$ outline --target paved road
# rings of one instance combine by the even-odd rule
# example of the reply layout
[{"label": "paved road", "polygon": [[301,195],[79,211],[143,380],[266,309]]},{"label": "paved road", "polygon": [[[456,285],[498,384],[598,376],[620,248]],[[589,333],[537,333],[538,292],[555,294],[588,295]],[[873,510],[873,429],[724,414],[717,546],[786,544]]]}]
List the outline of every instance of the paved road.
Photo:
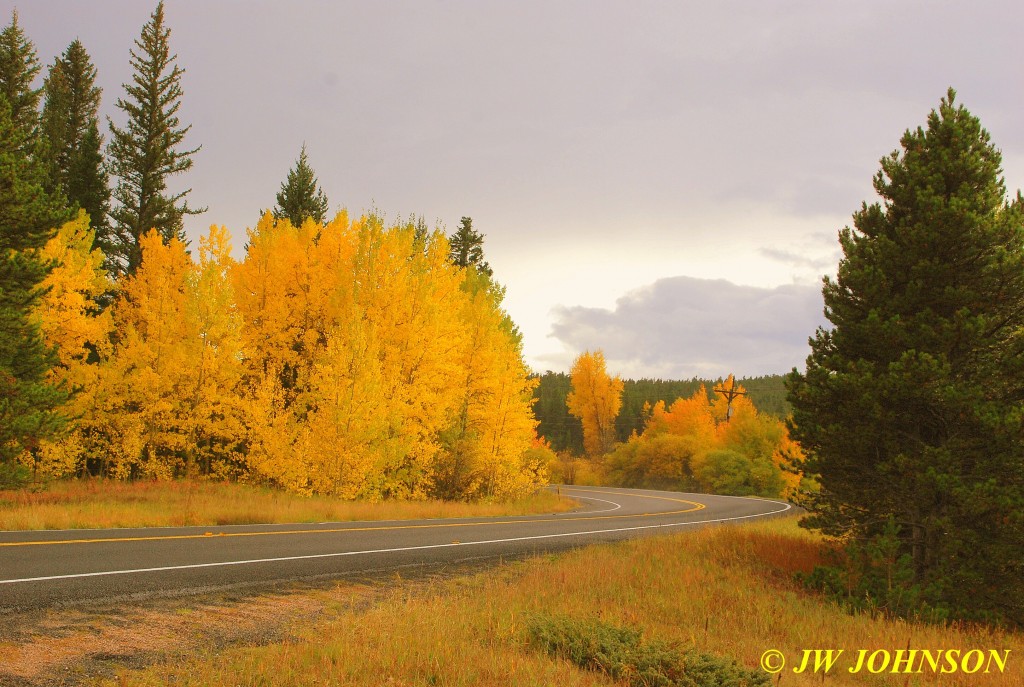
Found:
[{"label": "paved road", "polygon": [[584,508],[569,514],[467,519],[138,529],[0,532],[0,611],[49,607],[84,601],[192,593],[243,585],[268,586],[284,581],[363,574],[418,565],[454,563],[476,558],[512,556],[680,530],[710,523],[737,522],[784,512],[790,505],[778,501],[639,490],[562,487],[562,492],[582,501]]}]

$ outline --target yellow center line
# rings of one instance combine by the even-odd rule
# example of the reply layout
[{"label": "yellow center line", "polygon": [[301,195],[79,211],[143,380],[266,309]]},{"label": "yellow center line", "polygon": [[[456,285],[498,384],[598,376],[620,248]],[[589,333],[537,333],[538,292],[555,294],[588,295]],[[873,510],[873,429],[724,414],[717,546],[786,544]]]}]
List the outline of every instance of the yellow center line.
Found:
[{"label": "yellow center line", "polygon": [[[116,537],[85,539],[43,540],[19,542],[0,542],[0,547],[10,547],[102,543],[173,540],[220,538],[221,537],[244,537],[374,531],[383,531],[472,527],[492,525],[544,523],[619,519],[683,514],[704,509],[705,505],[697,502],[669,497],[573,488],[572,493],[581,492],[628,496],[690,504],[691,508],[671,511],[618,515],[561,517],[549,518],[452,523],[381,526],[345,527],[322,529],[314,529],[219,533],[208,532],[201,534],[169,535],[155,535],[135,537]],[[527,519],[531,516],[520,516]]]}]

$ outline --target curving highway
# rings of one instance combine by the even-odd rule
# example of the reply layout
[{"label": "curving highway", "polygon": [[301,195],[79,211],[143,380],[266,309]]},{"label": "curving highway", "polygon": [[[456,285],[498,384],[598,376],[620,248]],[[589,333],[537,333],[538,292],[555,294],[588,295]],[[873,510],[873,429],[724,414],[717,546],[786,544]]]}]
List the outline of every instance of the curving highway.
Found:
[{"label": "curving highway", "polygon": [[561,491],[585,504],[582,509],[567,514],[446,520],[396,521],[137,529],[0,532],[0,611],[50,607],[85,601],[193,593],[240,586],[266,586],[289,581],[357,575],[415,566],[456,563],[470,559],[508,557],[672,531],[714,523],[739,522],[786,512],[791,506],[781,501],[613,488],[561,487]]}]

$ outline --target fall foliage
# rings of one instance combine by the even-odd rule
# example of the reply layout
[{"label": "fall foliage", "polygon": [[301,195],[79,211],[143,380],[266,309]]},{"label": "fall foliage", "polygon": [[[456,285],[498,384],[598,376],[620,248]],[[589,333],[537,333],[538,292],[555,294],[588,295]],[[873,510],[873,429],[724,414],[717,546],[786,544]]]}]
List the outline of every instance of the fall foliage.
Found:
[{"label": "fall foliage", "polygon": [[175,237],[166,242],[155,230],[140,238],[141,262],[136,273],[119,281],[117,298],[110,310],[98,311],[94,299],[111,288],[84,214],[66,224],[46,246],[45,256],[58,264],[47,279],[48,292],[36,311],[45,340],[59,351],[60,365],[51,373],[73,393],[64,411],[73,421],[65,436],[21,457],[35,469],[51,475],[97,474],[120,478],[194,476],[228,477],[275,485],[295,492],[353,498],[506,498],[523,494],[546,481],[545,466],[551,451],[536,443],[531,406],[534,383],[523,361],[518,333],[500,306],[504,292],[484,272],[451,264],[447,240],[440,231],[423,237],[412,224],[387,227],[375,216],[350,220],[344,211],[324,226],[308,219],[301,227],[267,213],[249,233],[244,260],[232,260],[228,230],[214,226],[200,241],[197,263]]},{"label": "fall foliage", "polygon": [[601,456],[610,451],[615,439],[615,420],[621,407],[621,396],[624,382],[618,377],[608,377],[603,351],[598,350],[593,352],[587,351],[577,357],[572,366],[570,372],[572,391],[566,399],[569,412],[582,421],[584,448],[588,456],[595,457]]},{"label": "fall foliage", "polygon": [[[678,399],[669,406],[660,401],[648,410],[649,415],[643,432],[617,447],[607,458],[610,480],[629,486],[656,486],[729,494],[792,497],[801,486],[802,476],[793,468],[803,457],[799,447],[789,436],[785,424],[772,416],[759,413],[747,396],[739,396],[733,400],[731,417],[726,421],[727,402],[721,395],[711,402],[705,388],[701,387],[691,397]],[[743,391],[730,375],[724,386]]]}]

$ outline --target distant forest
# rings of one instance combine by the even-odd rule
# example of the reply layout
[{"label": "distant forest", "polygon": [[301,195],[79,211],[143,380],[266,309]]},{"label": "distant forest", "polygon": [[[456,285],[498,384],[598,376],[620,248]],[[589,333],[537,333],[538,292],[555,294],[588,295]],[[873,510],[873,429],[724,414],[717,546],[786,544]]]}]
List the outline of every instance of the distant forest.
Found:
[{"label": "distant forest", "polygon": [[[569,414],[565,398],[572,388],[569,374],[549,371],[538,376],[539,384],[534,392],[535,402],[534,413],[539,423],[537,430],[539,436],[544,437],[555,451],[567,450],[578,455],[583,453],[582,427],[579,419]],[[625,442],[634,431],[642,433],[644,423],[643,409],[646,402],[652,405],[661,400],[669,405],[678,398],[692,396],[704,384],[710,398],[714,397],[712,388],[724,380],[707,380],[695,378],[690,380],[664,380],[656,379],[624,380],[621,410],[616,420],[617,440]],[[784,418],[790,413],[783,374],[759,377],[737,379],[738,384],[745,388],[758,411]]]}]

